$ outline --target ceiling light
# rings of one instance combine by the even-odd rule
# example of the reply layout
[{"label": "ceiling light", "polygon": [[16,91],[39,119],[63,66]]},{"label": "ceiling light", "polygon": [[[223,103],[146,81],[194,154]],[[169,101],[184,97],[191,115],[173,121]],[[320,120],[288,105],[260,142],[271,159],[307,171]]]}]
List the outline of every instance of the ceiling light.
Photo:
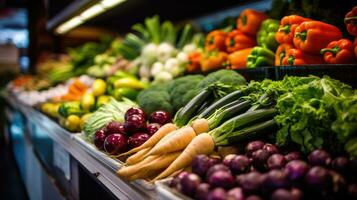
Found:
[{"label": "ceiling light", "polygon": [[76,17],[75,17],[66,22],[59,26],[56,30],[57,33],[60,34],[64,33],[73,28],[83,23],[83,20],[78,16]]},{"label": "ceiling light", "polygon": [[126,0],[103,0],[102,2],[101,0],[101,5],[102,3],[103,7],[108,8],[110,8],[119,4],[125,1]]},{"label": "ceiling light", "polygon": [[105,11],[105,10],[102,5],[98,4],[97,4],[93,6],[84,11],[80,14],[80,17],[84,20],[86,20],[92,18]]},{"label": "ceiling light", "polygon": [[127,0],[103,0],[101,1],[100,1],[96,4],[83,11],[82,13],[63,23],[59,26],[57,27],[55,31],[57,34],[61,34],[65,33],[74,28],[78,26],[84,22],[92,18],[117,5],[126,1]]}]

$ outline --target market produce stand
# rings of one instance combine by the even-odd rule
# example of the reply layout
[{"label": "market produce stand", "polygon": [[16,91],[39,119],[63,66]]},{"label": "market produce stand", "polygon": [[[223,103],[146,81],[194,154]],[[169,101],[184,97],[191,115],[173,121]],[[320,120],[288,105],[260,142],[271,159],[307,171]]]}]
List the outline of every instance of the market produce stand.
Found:
[{"label": "market produce stand", "polygon": [[41,129],[45,131],[52,140],[57,143],[79,162],[83,166],[87,169],[89,173],[93,174],[99,182],[107,188],[113,195],[119,199],[155,199],[155,190],[154,186],[142,181],[137,181],[129,183],[117,177],[115,173],[119,168],[120,163],[109,157],[104,153],[99,151],[92,145],[84,141],[80,133],[70,133],[61,127],[55,122],[38,111],[33,108],[23,104],[14,98],[9,96],[5,96],[8,105],[24,114],[26,118]]}]

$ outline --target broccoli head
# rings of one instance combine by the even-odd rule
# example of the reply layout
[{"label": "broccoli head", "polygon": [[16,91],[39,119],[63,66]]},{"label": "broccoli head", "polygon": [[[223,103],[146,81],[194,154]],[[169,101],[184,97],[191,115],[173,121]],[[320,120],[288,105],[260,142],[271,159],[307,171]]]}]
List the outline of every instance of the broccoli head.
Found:
[{"label": "broccoli head", "polygon": [[198,92],[197,88],[197,84],[203,79],[203,75],[187,75],[189,76],[182,77],[177,79],[172,82],[168,88],[171,90],[167,91],[170,93],[172,105],[173,105],[174,112],[175,112],[182,107],[187,104],[187,102],[191,100]]},{"label": "broccoli head", "polygon": [[220,82],[226,85],[236,86],[245,84],[246,82],[245,78],[235,71],[231,70],[223,69],[215,72],[211,73],[204,78],[198,85],[198,89],[202,89],[205,88],[210,85],[217,82]]},{"label": "broccoli head", "polygon": [[146,113],[149,114],[155,111],[161,110],[169,112],[170,114],[174,114],[173,112],[173,108],[171,104],[171,99],[170,95],[165,89],[165,87],[161,87],[161,90],[159,86],[154,86],[140,92],[138,96],[137,97],[137,102],[140,107],[143,108]]}]

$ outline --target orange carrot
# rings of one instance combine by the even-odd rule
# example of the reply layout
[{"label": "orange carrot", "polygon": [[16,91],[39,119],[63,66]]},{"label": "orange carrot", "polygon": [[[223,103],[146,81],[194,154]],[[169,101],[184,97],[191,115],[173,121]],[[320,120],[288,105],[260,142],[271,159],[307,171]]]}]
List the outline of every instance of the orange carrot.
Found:
[{"label": "orange carrot", "polygon": [[202,133],[194,138],[188,145],[179,157],[167,168],[158,176],[154,179],[154,181],[167,177],[177,171],[184,168],[190,164],[195,156],[199,154],[209,154],[213,151],[215,146],[214,143],[213,139],[210,135],[206,133]]},{"label": "orange carrot", "polygon": [[143,144],[142,145],[127,152],[119,155],[119,156],[123,156],[132,154],[149,147],[151,147],[157,144],[160,140],[173,131],[177,129],[176,125],[172,123],[168,123],[163,126],[153,135]]},{"label": "orange carrot", "polygon": [[150,148],[147,148],[143,149],[135,154],[131,156],[126,160],[126,164],[129,165],[135,164],[136,163],[140,161],[150,150]]},{"label": "orange carrot", "polygon": [[185,148],[191,141],[196,135],[196,134],[192,127],[188,126],[185,126],[176,132],[169,138],[165,140],[154,146],[146,156],[151,155],[163,155],[172,152],[179,151]]},{"label": "orange carrot", "polygon": [[207,119],[201,118],[199,119],[197,119],[193,121],[191,127],[192,125],[192,127],[196,133],[197,135],[202,133],[210,131],[209,130],[209,124]]},{"label": "orange carrot", "polygon": [[157,158],[157,156],[150,156],[139,162],[130,166],[124,167],[122,167],[119,171],[118,169],[117,175],[119,175],[121,177],[127,177],[131,176],[139,171],[142,168],[139,166],[146,165],[144,164],[149,163]]}]

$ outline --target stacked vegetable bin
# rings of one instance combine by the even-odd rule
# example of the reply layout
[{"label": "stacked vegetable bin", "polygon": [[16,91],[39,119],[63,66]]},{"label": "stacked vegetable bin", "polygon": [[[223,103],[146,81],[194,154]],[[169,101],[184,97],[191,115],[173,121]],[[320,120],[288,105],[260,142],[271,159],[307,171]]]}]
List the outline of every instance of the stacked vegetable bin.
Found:
[{"label": "stacked vegetable bin", "polygon": [[318,21],[310,16],[299,16],[297,11],[273,20],[273,11],[264,13],[253,9],[244,9],[233,25],[220,27],[205,34],[195,31],[189,22],[178,28],[168,21],[161,23],[158,16],[147,18],[144,23],[135,24],[123,39],[104,40],[99,43],[89,43],[68,52],[69,59],[51,61],[52,68],[40,68],[38,76],[21,76],[8,84],[6,98],[10,106],[21,111],[29,118],[34,115],[35,124],[48,131],[51,138],[58,143],[89,172],[90,176],[113,192],[114,196],[121,199],[144,199],[148,198],[177,199],[183,198],[208,199],[357,199],[356,161],[357,103],[356,91],[357,63],[357,44],[348,39],[357,36],[355,24],[356,7],[346,14],[343,31],[325,21]]}]

